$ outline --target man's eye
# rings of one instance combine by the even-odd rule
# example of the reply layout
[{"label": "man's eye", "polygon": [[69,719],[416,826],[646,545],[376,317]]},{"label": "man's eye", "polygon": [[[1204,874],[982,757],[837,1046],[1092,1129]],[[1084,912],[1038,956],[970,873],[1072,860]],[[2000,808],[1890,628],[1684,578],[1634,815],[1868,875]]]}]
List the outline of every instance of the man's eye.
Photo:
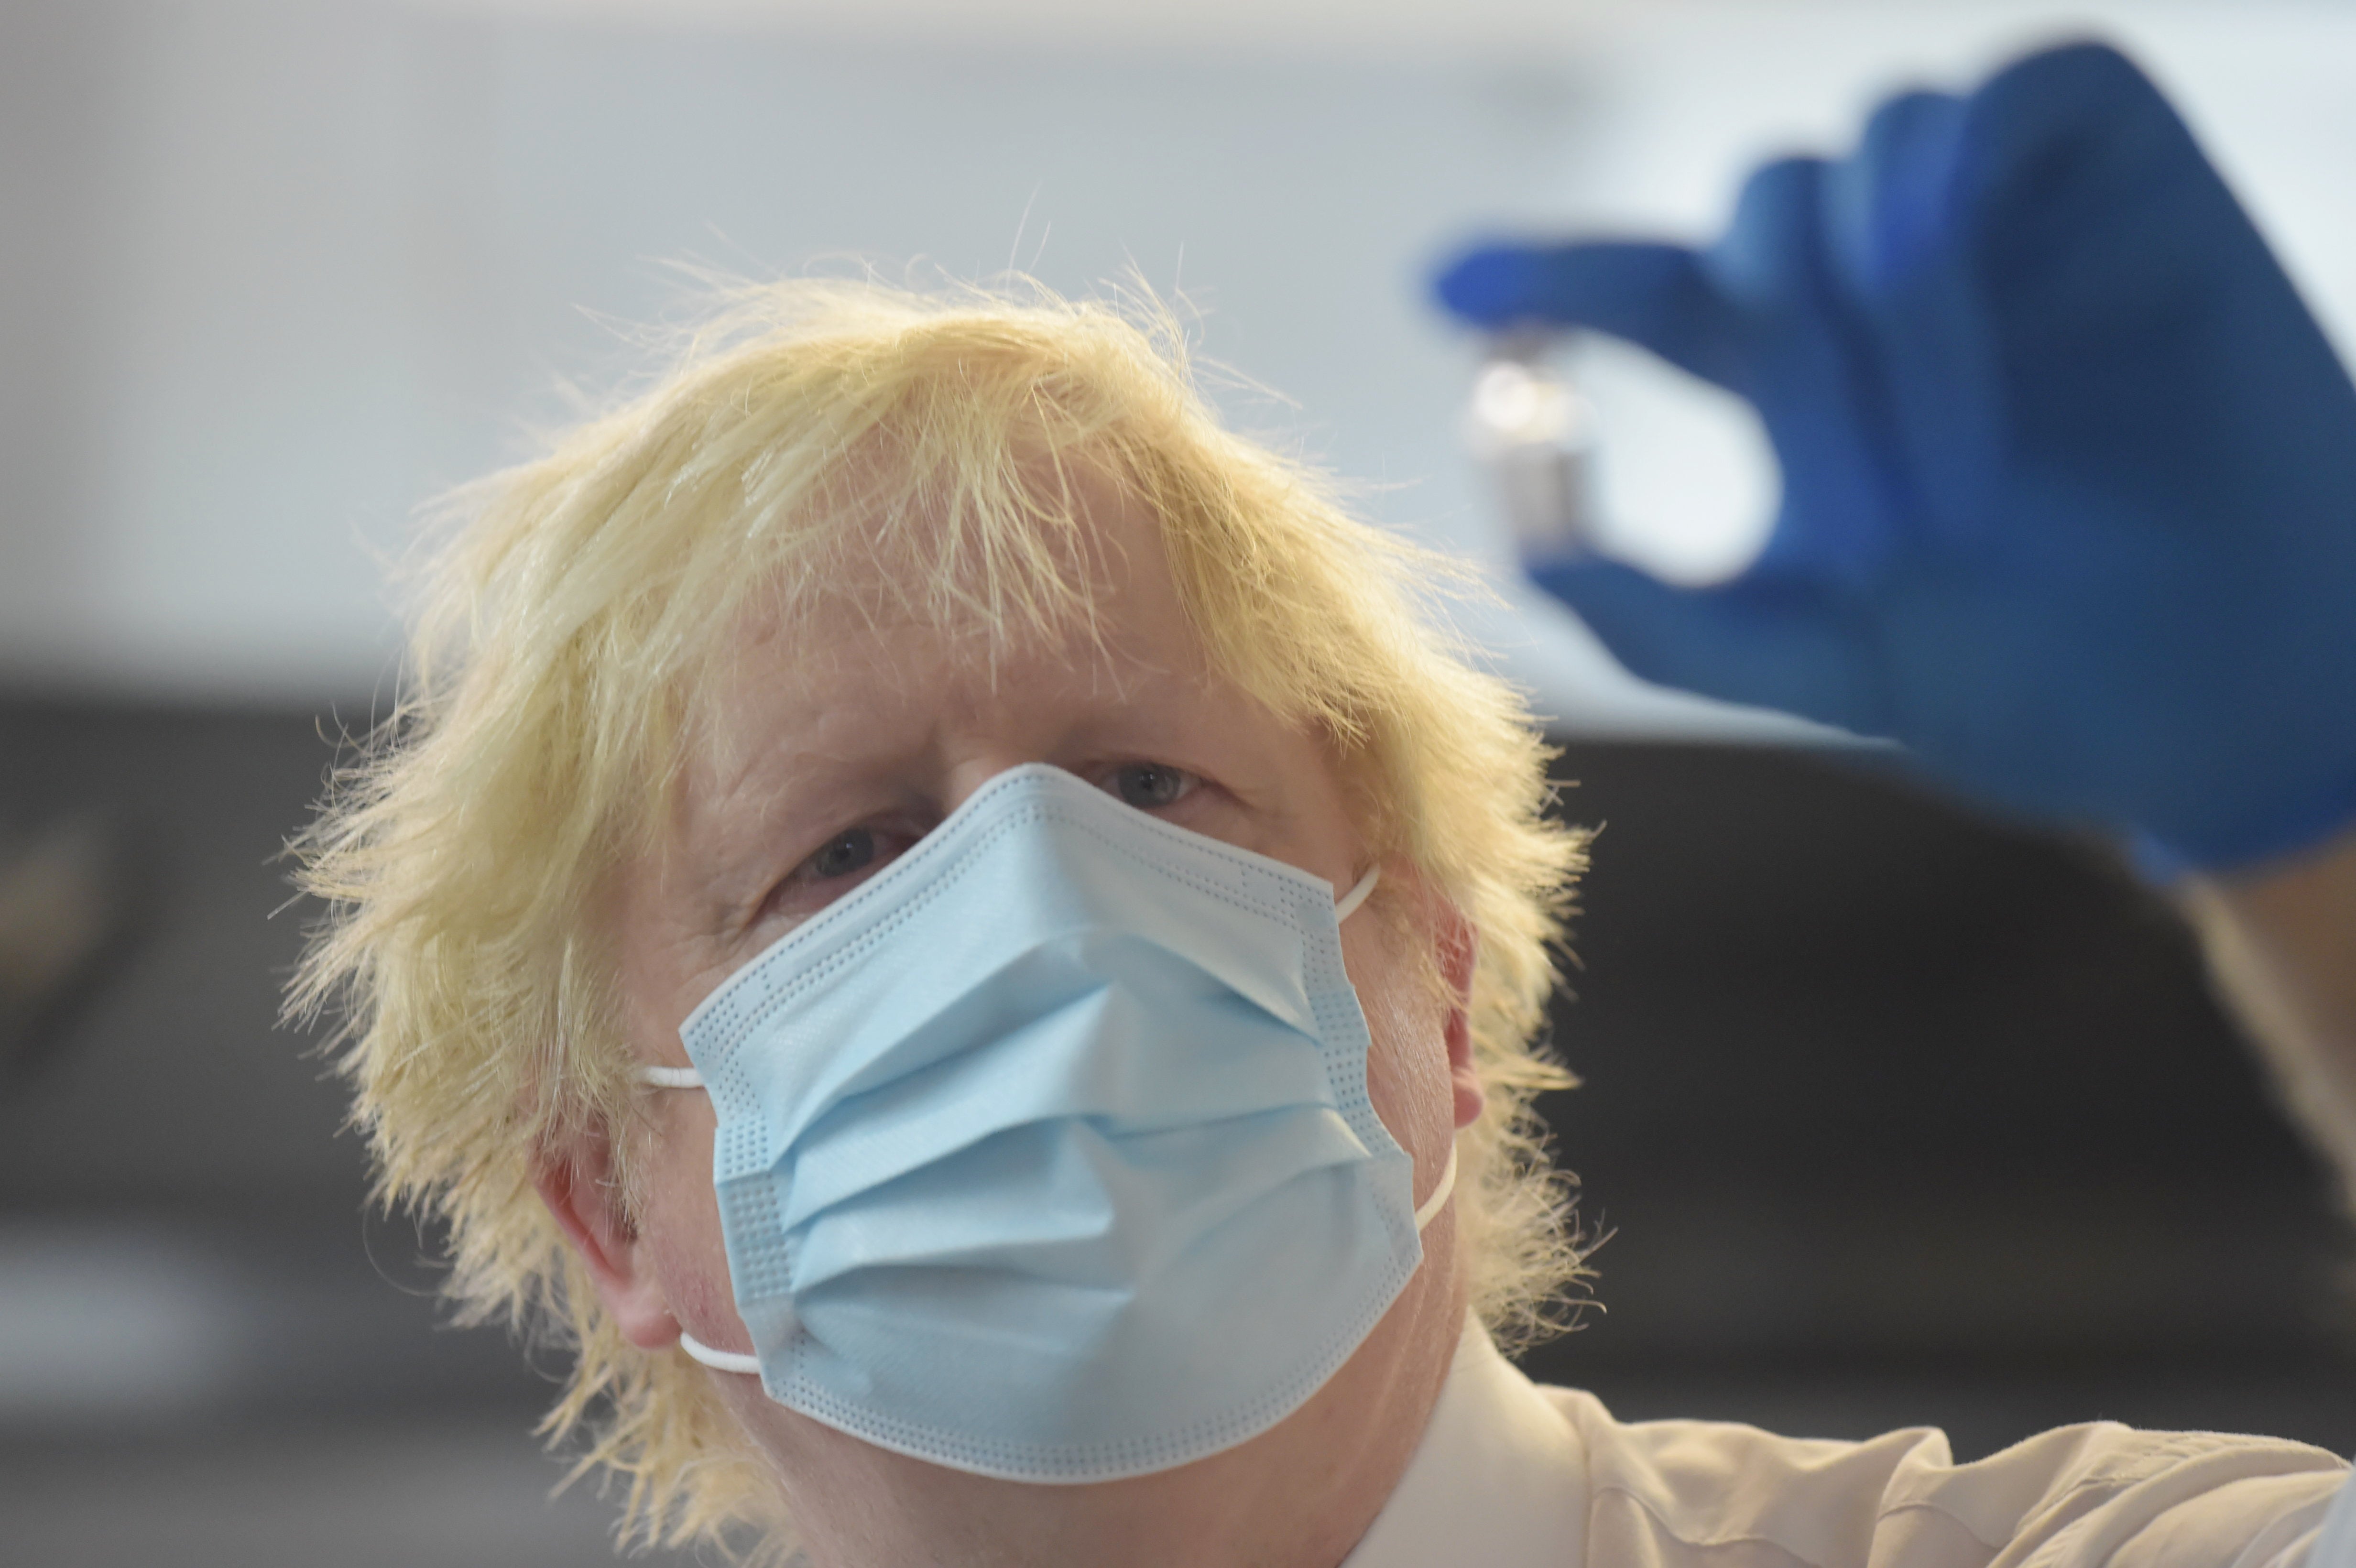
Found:
[{"label": "man's eye", "polygon": [[892,863],[923,836],[921,832],[904,829],[888,821],[877,825],[843,829],[828,838],[793,868],[766,895],[753,919],[765,924],[781,919],[792,923],[810,916]]},{"label": "man's eye", "polygon": [[1112,780],[1113,793],[1127,805],[1150,811],[1173,805],[1191,791],[1196,781],[1189,773],[1162,764],[1147,763],[1129,764],[1116,771]]},{"label": "man's eye", "polygon": [[812,880],[827,880],[849,875],[864,869],[873,862],[878,853],[875,835],[873,830],[862,827],[851,829],[833,837],[805,862]]}]

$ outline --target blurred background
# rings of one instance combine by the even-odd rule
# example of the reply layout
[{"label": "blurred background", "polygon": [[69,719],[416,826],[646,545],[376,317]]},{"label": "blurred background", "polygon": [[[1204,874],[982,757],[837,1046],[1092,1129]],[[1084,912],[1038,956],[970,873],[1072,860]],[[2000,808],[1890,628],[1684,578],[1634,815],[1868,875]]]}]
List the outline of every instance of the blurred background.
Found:
[{"label": "blurred background", "polygon": [[[1588,1326],[1528,1359],[1543,1378],[1596,1387],[1623,1416],[1719,1415],[1822,1436],[1938,1422],[1973,1456],[2065,1420],[2260,1429],[2356,1451],[2356,1300],[2321,1181],[2213,1009],[2186,937],[2098,851],[1974,822],[1791,722],[1647,690],[1616,672],[1572,621],[1512,588],[1499,528],[1453,435],[1475,351],[1422,305],[1422,278],[1452,240],[1500,226],[1707,230],[1753,157],[1839,144],[1872,97],[1904,82],[1958,83],[2031,43],[2093,29],[2123,41],[2173,91],[2344,347],[2356,341],[2356,10],[2341,4],[2028,5],[1646,0],[1140,0],[1122,7],[1061,0],[5,0],[0,23],[0,1499],[10,1561],[68,1563],[591,1563],[606,1559],[609,1505],[585,1488],[546,1500],[562,1470],[528,1435],[553,1384],[500,1334],[437,1328],[432,1237],[364,1211],[364,1167],[327,1065],[273,1016],[302,932],[275,854],[318,792],[337,734],[365,729],[392,687],[400,603],[385,581],[425,497],[529,449],[530,433],[632,365],[626,327],[678,314],[692,266],[747,275],[874,265],[890,277],[1028,272],[1066,292],[1141,285],[1192,311],[1229,414],[1355,481],[1373,517],[1498,569],[1506,602],[1463,624],[1537,699],[1563,741],[1569,815],[1606,825],[1557,1038],[1589,1085],[1548,1107],[1604,1246]],[[1744,416],[1628,354],[1582,367],[1603,422],[1603,499],[1627,553],[1696,580],[1732,570],[1759,539],[1775,481]]]}]

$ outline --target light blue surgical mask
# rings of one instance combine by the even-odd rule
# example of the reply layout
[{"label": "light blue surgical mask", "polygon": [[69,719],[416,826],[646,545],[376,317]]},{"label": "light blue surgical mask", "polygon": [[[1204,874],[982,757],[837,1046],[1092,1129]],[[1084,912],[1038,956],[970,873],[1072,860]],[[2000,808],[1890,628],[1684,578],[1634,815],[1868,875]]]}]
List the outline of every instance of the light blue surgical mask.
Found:
[{"label": "light blue surgical mask", "polygon": [[1455,1156],[1419,1211],[1411,1160],[1376,1115],[1366,1089],[1367,1026],[1343,965],[1338,924],[1374,886],[1372,871],[1339,902],[1321,878],[1162,822],[1055,768],[1028,764],[995,777],[906,855],[764,952],[698,1008],[680,1028],[693,1070],[646,1069],[650,1083],[709,1088],[717,1115],[714,1175],[735,1302],[755,1348],[751,1356],[681,1342],[708,1365],[757,1374],[775,1401],[872,1444],[967,1472],[1033,1482],[1098,1482],[1174,1467],[1251,1438],[1303,1404],[1363,1342],[1421,1261],[1419,1232],[1448,1199]]}]

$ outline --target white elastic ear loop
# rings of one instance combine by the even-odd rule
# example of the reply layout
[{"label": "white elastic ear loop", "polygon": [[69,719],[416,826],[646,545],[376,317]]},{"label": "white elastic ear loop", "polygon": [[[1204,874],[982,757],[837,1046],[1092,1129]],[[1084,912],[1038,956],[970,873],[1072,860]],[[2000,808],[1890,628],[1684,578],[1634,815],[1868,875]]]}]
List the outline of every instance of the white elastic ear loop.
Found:
[{"label": "white elastic ear loop", "polygon": [[1434,1190],[1414,1212],[1414,1223],[1419,1235],[1427,1228],[1450,1199],[1456,1179],[1458,1165],[1456,1146],[1451,1142],[1449,1156]]},{"label": "white elastic ear loop", "polygon": [[763,1369],[756,1356],[748,1353],[730,1352],[712,1349],[704,1345],[682,1329],[680,1336],[679,1345],[694,1360],[715,1370],[760,1376]]},{"label": "white elastic ear loop", "polygon": [[[1457,1177],[1458,1158],[1456,1146],[1451,1142],[1448,1157],[1435,1189],[1415,1212],[1413,1218],[1416,1231],[1419,1233],[1429,1226],[1450,1199]],[[1379,866],[1369,869],[1334,904],[1337,924],[1363,905],[1379,880]]]},{"label": "white elastic ear loop", "polygon": [[[715,1370],[760,1376],[763,1370],[757,1357],[753,1354],[721,1350],[708,1347],[682,1329],[678,1342],[691,1358]],[[691,1067],[643,1066],[638,1072],[638,1080],[648,1086],[675,1089],[701,1089],[705,1087],[699,1072]]]}]

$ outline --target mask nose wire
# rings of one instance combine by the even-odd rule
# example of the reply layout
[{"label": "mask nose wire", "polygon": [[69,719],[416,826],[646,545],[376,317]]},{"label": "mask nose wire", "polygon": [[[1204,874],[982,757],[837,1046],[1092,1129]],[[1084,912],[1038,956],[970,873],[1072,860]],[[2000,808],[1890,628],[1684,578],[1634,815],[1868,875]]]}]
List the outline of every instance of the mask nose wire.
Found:
[{"label": "mask nose wire", "polygon": [[[693,1067],[647,1065],[638,1069],[638,1081],[647,1086],[669,1089],[701,1089],[706,1086],[699,1072]],[[1365,903],[1380,880],[1380,867],[1372,867],[1336,901],[1334,908],[1337,924],[1345,920]],[[1452,1166],[1443,1179],[1443,1188],[1453,1180]]]}]

